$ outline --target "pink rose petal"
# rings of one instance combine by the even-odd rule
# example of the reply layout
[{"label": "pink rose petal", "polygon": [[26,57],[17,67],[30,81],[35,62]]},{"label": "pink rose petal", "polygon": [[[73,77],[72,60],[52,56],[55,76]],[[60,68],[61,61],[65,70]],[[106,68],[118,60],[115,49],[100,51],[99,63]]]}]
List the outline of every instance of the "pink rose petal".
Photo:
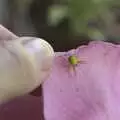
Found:
[{"label": "pink rose petal", "polygon": [[[120,46],[118,45],[114,45],[110,43],[100,42],[102,41],[98,41],[96,42],[91,42],[88,46],[84,46],[80,47],[75,50],[72,50],[65,53],[56,53],[56,55],[53,68],[52,73],[49,79],[45,82],[43,86],[44,102],[44,114],[46,119],[44,120],[119,120],[120,118]],[[85,61],[85,64],[79,64],[76,68],[76,70],[71,72],[69,68],[69,65],[66,57],[73,54],[76,54],[79,58],[80,60]]]}]

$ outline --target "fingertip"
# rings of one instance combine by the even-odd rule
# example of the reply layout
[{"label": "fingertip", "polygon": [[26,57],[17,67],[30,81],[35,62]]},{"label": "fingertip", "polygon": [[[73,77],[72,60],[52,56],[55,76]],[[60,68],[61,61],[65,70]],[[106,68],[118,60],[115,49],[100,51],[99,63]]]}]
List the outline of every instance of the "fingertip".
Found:
[{"label": "fingertip", "polygon": [[0,40],[11,40],[19,38],[17,37],[19,36],[17,36],[9,30],[0,24]]}]

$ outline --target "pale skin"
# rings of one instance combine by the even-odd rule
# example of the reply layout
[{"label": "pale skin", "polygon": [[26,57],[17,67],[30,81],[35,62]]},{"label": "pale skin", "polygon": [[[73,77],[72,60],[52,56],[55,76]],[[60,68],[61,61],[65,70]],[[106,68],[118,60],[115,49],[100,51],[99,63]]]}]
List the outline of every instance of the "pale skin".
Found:
[{"label": "pale skin", "polygon": [[46,78],[47,78],[50,73],[50,72],[52,65],[52,59],[54,55],[54,52],[51,46],[45,41],[41,39],[37,38],[33,38],[25,37],[27,38],[22,37],[20,38],[1,25],[0,26],[0,58],[1,56],[0,63],[0,104],[4,104],[3,103],[15,98],[15,97],[20,96],[21,96],[30,92],[42,84]]},{"label": "pale skin", "polygon": [[12,40],[18,38],[18,36],[17,36],[4,27],[1,25],[0,26],[0,39],[1,41],[6,40]]}]

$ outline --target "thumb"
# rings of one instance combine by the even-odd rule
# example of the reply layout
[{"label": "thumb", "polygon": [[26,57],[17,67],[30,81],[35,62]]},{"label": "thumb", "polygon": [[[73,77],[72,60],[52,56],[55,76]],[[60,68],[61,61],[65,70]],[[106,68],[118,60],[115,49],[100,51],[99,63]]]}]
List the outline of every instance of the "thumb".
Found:
[{"label": "thumb", "polygon": [[11,40],[19,38],[17,37],[19,36],[17,36],[10,31],[6,28],[0,24],[0,41],[5,40]]},{"label": "thumb", "polygon": [[0,62],[0,103],[2,103],[14,98],[15,97],[25,94],[32,91],[34,89],[38,87],[46,78],[49,75],[52,64],[52,60],[54,55],[54,52],[50,44],[43,40],[39,38],[29,37],[20,37],[15,40],[9,41],[4,41],[4,45],[0,45],[0,53],[1,57]]}]

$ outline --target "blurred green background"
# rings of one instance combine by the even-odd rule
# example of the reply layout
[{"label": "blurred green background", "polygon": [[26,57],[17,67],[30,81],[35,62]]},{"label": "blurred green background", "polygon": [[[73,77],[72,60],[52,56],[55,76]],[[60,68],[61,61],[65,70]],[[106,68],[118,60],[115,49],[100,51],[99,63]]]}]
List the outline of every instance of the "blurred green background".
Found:
[{"label": "blurred green background", "polygon": [[56,51],[63,51],[71,49],[84,44],[88,44],[89,41],[94,40],[102,40],[118,44],[120,41],[120,0],[0,0],[0,23],[2,24],[9,29],[19,36],[34,36],[38,37],[43,38],[49,42],[53,47]]}]

